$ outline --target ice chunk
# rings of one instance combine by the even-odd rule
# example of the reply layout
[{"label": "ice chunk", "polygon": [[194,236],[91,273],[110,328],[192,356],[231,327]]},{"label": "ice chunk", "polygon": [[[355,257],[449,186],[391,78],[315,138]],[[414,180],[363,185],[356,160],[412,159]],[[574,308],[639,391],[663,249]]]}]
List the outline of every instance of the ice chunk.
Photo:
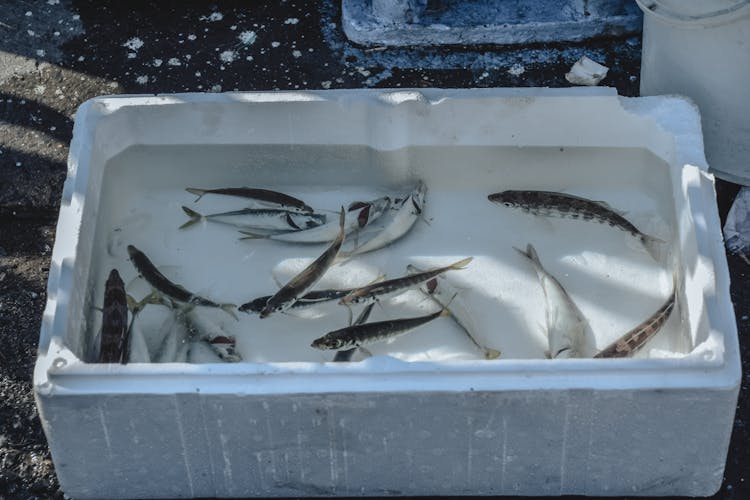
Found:
[{"label": "ice chunk", "polygon": [[565,76],[566,80],[572,84],[577,85],[595,86],[599,84],[607,75],[609,68],[598,63],[585,56],[583,56],[574,64],[569,72]]}]

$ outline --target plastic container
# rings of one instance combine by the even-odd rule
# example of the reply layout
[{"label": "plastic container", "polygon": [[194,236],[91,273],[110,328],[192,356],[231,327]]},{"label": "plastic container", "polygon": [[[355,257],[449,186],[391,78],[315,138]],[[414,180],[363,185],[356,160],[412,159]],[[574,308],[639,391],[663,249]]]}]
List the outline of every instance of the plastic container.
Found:
[{"label": "plastic container", "polygon": [[641,89],[641,95],[681,94],[689,97],[700,107],[707,157],[712,171],[721,178],[745,185],[750,184],[750,100],[747,96],[747,82],[750,78],[750,2],[743,0],[636,0],[644,13]]},{"label": "plastic container", "polygon": [[[34,378],[35,396],[62,490],[73,498],[286,497],[385,495],[711,495],[721,484],[740,382],[738,343],[713,183],[703,156],[698,113],[682,98],[619,98],[611,88],[580,89],[368,90],[101,97],[86,102],[77,113],[57,231]],[[439,200],[453,195],[463,200],[506,186],[592,191],[631,200],[634,218],[645,206],[663,215],[674,237],[669,267],[681,269],[679,306],[659,344],[634,359],[546,360],[541,352],[525,357],[513,340],[530,335],[543,320],[541,313],[491,329],[487,335],[510,342],[498,360],[456,358],[408,361],[379,354],[359,363],[325,363],[295,354],[286,359],[229,364],[88,364],[81,361],[100,299],[101,270],[110,250],[108,235],[126,232],[125,226],[111,227],[112,216],[128,216],[127,195],[146,196],[165,185],[181,192],[187,183],[212,180],[216,184],[262,178],[283,187],[294,183],[348,186],[418,175],[431,187],[425,233],[444,226]],[[471,219],[446,231],[440,247],[420,250],[462,255],[483,241],[494,243],[491,250],[473,255],[499,263],[532,232],[551,249],[583,244],[519,214],[516,227],[500,214],[496,220]],[[604,301],[600,286],[621,283],[613,303],[652,310],[658,305],[620,279],[614,258],[606,281],[585,274],[593,268],[563,257],[547,261],[580,278],[581,291]],[[251,276],[270,278],[254,258],[237,265],[214,238],[213,254],[189,258],[193,270],[210,269],[220,275],[210,292],[219,293],[225,276],[252,284]],[[532,270],[516,254],[506,272],[536,290],[536,304],[544,303]],[[291,346],[310,333],[302,322],[274,345]],[[151,240],[156,248],[175,241],[172,221]],[[513,298],[507,281],[499,281],[485,290]],[[180,212],[178,202],[160,204],[153,216]],[[402,259],[414,237],[394,248],[393,261]],[[423,345],[443,327],[425,326]],[[575,248],[593,263],[596,252]],[[192,255],[190,246],[171,255]]]}]

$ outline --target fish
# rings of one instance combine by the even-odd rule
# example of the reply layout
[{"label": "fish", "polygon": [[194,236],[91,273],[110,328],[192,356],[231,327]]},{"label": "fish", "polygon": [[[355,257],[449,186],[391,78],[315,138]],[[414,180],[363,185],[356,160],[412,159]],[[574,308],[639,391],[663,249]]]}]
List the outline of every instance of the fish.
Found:
[{"label": "fish", "polygon": [[[313,228],[277,234],[259,234],[253,231],[240,231],[244,236],[240,239],[267,239],[292,243],[326,243],[335,239],[339,231],[339,226],[337,222],[332,221]],[[362,229],[383,215],[390,205],[390,197],[382,197],[369,202],[360,202],[349,206],[347,210],[350,214],[347,219],[344,231],[346,235]]]},{"label": "fish", "polygon": [[[300,297],[290,308],[293,309],[300,309],[338,300],[350,293],[354,289],[327,289],[325,290],[313,290]],[[268,295],[260,297],[241,305],[237,310],[248,313],[260,313],[263,309],[268,301],[272,296]]]},{"label": "fish", "polygon": [[233,310],[237,305],[225,303],[221,304],[192,293],[179,284],[174,283],[164,276],[148,258],[144,253],[132,245],[128,245],[127,249],[132,263],[144,279],[156,290],[162,294],[176,301],[195,306],[202,306],[219,308],[237,320]]},{"label": "fish", "polygon": [[391,339],[409,332],[439,317],[450,315],[446,307],[434,313],[419,317],[398,319],[354,325],[329,332],[323,336],[312,341],[311,347],[323,350],[340,350],[367,345]]},{"label": "fish", "polygon": [[102,322],[101,345],[99,357],[99,363],[127,363],[127,336],[129,332],[128,317],[128,301],[124,283],[116,269],[112,269],[105,283],[104,298],[102,313]]},{"label": "fish", "polygon": [[[460,291],[441,276],[437,276],[422,284],[420,291],[439,305],[446,308],[457,325],[465,332],[467,337],[471,342],[483,355],[485,359],[496,359],[502,354],[498,350],[486,347],[479,343],[472,332],[477,330],[474,324],[473,318],[473,314],[465,304],[460,300]],[[425,271],[411,264],[407,266],[407,272],[413,274]],[[450,303],[450,307],[446,306]]]},{"label": "fish", "polygon": [[546,323],[549,348],[548,356],[553,359],[562,358],[577,358],[582,357],[584,347],[586,330],[588,326],[588,322],[579,309],[556,278],[546,271],[540,261],[537,253],[532,245],[528,244],[525,252],[514,247],[520,254],[530,260],[534,267],[545,296],[546,306]]},{"label": "fish", "polygon": [[250,230],[287,231],[296,231],[313,228],[326,223],[326,215],[313,213],[302,213],[279,209],[260,209],[250,208],[206,215],[197,212],[183,205],[182,210],[191,218],[178,228],[185,229],[205,220],[216,222]]},{"label": "fish", "polygon": [[614,358],[631,356],[641,349],[661,328],[669,318],[675,306],[677,298],[677,286],[675,277],[675,285],[670,296],[656,312],[636,327],[626,333],[596,354],[593,358]]},{"label": "fish", "polygon": [[186,191],[199,197],[194,202],[198,202],[204,195],[208,194],[225,195],[246,198],[254,201],[260,204],[277,208],[282,208],[287,210],[305,213],[312,213],[314,210],[308,205],[300,199],[276,191],[258,188],[244,187],[230,187],[228,188],[202,189],[200,188],[186,188]]},{"label": "fish", "polygon": [[382,281],[352,290],[348,295],[339,300],[339,304],[347,305],[352,304],[364,304],[378,301],[386,296],[396,295],[427,281],[445,272],[452,270],[459,270],[465,268],[473,259],[473,257],[468,257],[450,265],[429,270],[419,273],[407,275],[402,277],[389,280]]},{"label": "fish", "polygon": [[346,252],[342,252],[342,257],[348,257],[373,251],[389,245],[404,236],[412,227],[416,221],[423,213],[426,193],[427,189],[426,185],[420,181],[415,189],[405,198],[399,202],[398,206],[392,203],[391,211],[395,213],[385,227],[376,233],[373,237],[357,246],[352,250]]},{"label": "fish", "polygon": [[[355,353],[358,349],[356,346],[352,348],[338,351],[337,352],[333,359],[334,362],[349,362],[352,358]],[[368,319],[375,304],[373,303],[366,306],[355,321],[354,320],[353,326],[364,324]]]},{"label": "fish", "polygon": [[548,191],[509,190],[488,195],[489,201],[509,207],[519,208],[534,215],[587,220],[609,225],[626,232],[639,240],[652,257],[658,260],[660,247],[665,241],[642,232],[622,215],[603,201],[596,201],[573,195]]},{"label": "fish", "polygon": [[335,261],[345,237],[345,226],[346,212],[342,206],[340,214],[339,233],[336,238],[323,253],[300,273],[293,278],[269,299],[260,313],[260,319],[268,317],[271,313],[284,311],[292,306],[299,298],[307,293],[320,279]]}]

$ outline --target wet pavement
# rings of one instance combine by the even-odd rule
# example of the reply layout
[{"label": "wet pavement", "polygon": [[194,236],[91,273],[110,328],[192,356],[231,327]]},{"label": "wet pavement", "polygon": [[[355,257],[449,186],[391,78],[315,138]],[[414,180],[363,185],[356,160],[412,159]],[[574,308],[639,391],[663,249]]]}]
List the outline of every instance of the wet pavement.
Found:
[{"label": "wet pavement", "polygon": [[[113,2],[43,0],[5,2],[0,12],[0,498],[52,498],[61,496],[33,400],[31,380],[59,204],[75,110],[88,98],[102,94],[196,92],[279,89],[540,86],[568,86],[563,75],[582,54],[612,68],[604,84],[616,87],[621,95],[637,95],[640,54],[640,37],[615,38],[574,44],[543,44],[519,47],[458,47],[413,50],[357,47],[346,40],[340,26],[340,2],[265,1],[249,2]],[[744,480],[750,467],[750,433],[745,423],[750,417],[747,365],[750,359],[748,265],[739,258],[729,256],[733,298],[737,314],[745,372],[723,487],[715,499],[750,499],[750,488]],[[737,186],[718,183],[721,213],[725,215]]]}]

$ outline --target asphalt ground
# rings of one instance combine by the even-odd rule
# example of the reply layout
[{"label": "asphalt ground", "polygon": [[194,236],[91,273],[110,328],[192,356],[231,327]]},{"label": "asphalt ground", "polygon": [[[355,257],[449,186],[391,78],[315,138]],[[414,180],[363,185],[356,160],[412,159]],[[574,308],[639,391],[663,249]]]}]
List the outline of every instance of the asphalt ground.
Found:
[{"label": "asphalt ground", "polygon": [[[341,30],[339,1],[330,0],[317,2],[287,1],[156,2],[136,1],[111,3],[80,0],[1,0],[0,5],[0,498],[62,498],[33,400],[32,374],[62,186],[75,109],[88,98],[103,94],[386,87],[429,87],[568,86],[563,74],[584,54],[612,68],[603,84],[616,87],[621,95],[637,96],[641,46],[639,36],[606,39],[577,44],[551,44],[516,47],[455,47],[436,49],[369,49],[349,44]],[[750,487],[745,480],[750,468],[750,431],[746,426],[750,413],[748,364],[750,359],[748,265],[738,257],[728,256],[732,282],[732,298],[738,318],[744,375],[723,486],[713,499],[750,499]],[[719,181],[717,188],[721,217],[725,217],[738,186]]]}]

